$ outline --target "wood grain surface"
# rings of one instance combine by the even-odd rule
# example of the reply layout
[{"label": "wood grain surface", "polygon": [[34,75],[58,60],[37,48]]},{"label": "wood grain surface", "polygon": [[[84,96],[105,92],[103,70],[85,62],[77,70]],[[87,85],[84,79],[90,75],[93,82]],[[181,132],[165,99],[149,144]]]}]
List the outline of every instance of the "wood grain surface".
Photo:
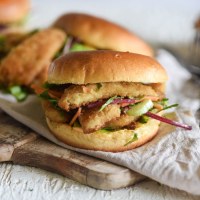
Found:
[{"label": "wood grain surface", "polygon": [[144,179],[145,177],[124,167],[118,166],[103,160],[92,157],[63,148],[45,139],[33,132],[28,128],[21,124],[4,113],[0,112],[0,162],[10,161],[15,164],[31,166],[37,167],[43,169],[50,171],[55,172],[62,175],[86,185],[99,189],[108,190],[125,187],[133,184]]},{"label": "wood grain surface", "polygon": [[21,124],[15,120],[14,120],[6,114],[1,111],[0,114],[0,162],[6,161],[10,161],[15,148],[32,141],[36,139],[38,136],[38,135],[34,133],[28,128]]}]

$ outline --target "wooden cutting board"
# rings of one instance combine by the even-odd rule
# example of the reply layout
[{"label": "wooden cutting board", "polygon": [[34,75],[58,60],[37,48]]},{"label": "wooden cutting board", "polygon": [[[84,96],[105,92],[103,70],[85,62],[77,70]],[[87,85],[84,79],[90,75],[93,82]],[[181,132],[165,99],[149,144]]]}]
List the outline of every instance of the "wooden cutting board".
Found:
[{"label": "wooden cutting board", "polygon": [[0,162],[12,161],[15,164],[31,166],[36,167],[58,173],[69,178],[77,181],[81,183],[98,189],[109,190],[129,186],[135,183],[144,179],[145,177],[135,172],[124,167],[118,166],[103,160],[92,157],[63,148],[47,140],[35,133],[6,114],[0,111]]}]

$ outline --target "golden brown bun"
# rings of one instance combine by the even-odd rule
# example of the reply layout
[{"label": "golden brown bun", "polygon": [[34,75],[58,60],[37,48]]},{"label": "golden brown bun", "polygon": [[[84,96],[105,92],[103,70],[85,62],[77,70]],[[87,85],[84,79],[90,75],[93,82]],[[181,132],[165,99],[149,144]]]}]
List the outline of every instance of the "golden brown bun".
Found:
[{"label": "golden brown bun", "polygon": [[143,55],[126,52],[121,52],[105,50],[95,51],[76,52],[70,53],[55,60],[50,66],[48,76],[48,82],[54,84],[63,84],[67,83],[78,84],[83,84],[105,82],[129,82],[152,83],[165,83],[167,79],[167,74],[163,67],[154,59]]},{"label": "golden brown bun", "polygon": [[[146,124],[142,124],[137,128],[134,131],[125,129],[120,130],[111,132],[103,132],[102,130],[94,132],[90,134],[84,134],[81,128],[74,128],[70,126],[65,123],[60,123],[49,120],[51,119],[46,118],[47,123],[53,135],[61,141],[71,146],[91,150],[95,150],[106,151],[117,152],[129,150],[140,146],[144,144],[153,138],[156,134],[158,130],[160,122],[150,118]],[[133,142],[128,145],[126,145],[133,137],[134,133],[137,133],[139,139]]]},{"label": "golden brown bun", "polygon": [[23,19],[27,13],[30,7],[30,1],[28,0],[1,0],[0,3],[0,24],[14,23],[19,21]]},{"label": "golden brown bun", "polygon": [[62,16],[55,22],[53,26],[63,29],[66,33],[76,37],[80,39],[84,42],[92,46],[96,47],[100,49],[107,49],[121,51],[129,51],[134,53],[145,54],[143,55],[153,56],[153,52],[152,48],[148,45],[141,39],[137,36],[120,26],[100,18],[93,16],[85,14],[75,13],[70,13]]}]

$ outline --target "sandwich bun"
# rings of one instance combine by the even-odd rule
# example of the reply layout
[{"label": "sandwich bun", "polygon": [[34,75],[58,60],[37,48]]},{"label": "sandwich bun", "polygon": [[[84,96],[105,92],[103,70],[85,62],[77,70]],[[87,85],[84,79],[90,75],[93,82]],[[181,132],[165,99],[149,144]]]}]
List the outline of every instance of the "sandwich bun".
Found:
[{"label": "sandwich bun", "polygon": [[118,25],[98,17],[92,16],[87,14],[77,13],[70,13],[64,15],[57,19],[53,26],[62,29],[68,34],[78,38],[82,41],[87,44],[95,47],[99,49],[104,49],[120,51],[129,51],[135,53],[143,54],[144,55],[153,56],[153,51],[151,47],[147,44],[140,38],[126,29]]},{"label": "sandwich bun", "polygon": [[54,61],[50,66],[48,76],[48,82],[54,84],[67,84],[65,83],[80,84],[97,83],[104,82],[126,82],[147,83],[145,84],[154,83],[165,83],[167,79],[167,74],[163,67],[154,59],[147,56],[132,53],[128,52],[120,52],[114,51],[103,50],[99,51],[95,51],[73,52],[67,54]]},{"label": "sandwich bun", "polygon": [[28,0],[1,0],[0,3],[0,24],[7,24],[14,23],[18,22],[24,18],[28,12],[30,7],[30,1]]}]

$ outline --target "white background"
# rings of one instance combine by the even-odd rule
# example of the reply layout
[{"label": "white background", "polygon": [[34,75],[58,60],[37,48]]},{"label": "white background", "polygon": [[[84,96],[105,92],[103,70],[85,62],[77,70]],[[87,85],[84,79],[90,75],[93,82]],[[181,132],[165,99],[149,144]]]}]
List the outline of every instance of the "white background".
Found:
[{"label": "white background", "polygon": [[32,8],[31,17],[29,21],[29,28],[36,27],[42,27],[50,25],[55,19],[63,13],[76,11],[90,13],[108,19],[121,25],[134,32],[146,40],[154,45],[161,45],[166,44],[170,46],[176,46],[190,43],[192,41],[194,34],[194,30],[193,26],[194,22],[200,14],[200,0],[129,0],[61,0],[32,0]]}]

